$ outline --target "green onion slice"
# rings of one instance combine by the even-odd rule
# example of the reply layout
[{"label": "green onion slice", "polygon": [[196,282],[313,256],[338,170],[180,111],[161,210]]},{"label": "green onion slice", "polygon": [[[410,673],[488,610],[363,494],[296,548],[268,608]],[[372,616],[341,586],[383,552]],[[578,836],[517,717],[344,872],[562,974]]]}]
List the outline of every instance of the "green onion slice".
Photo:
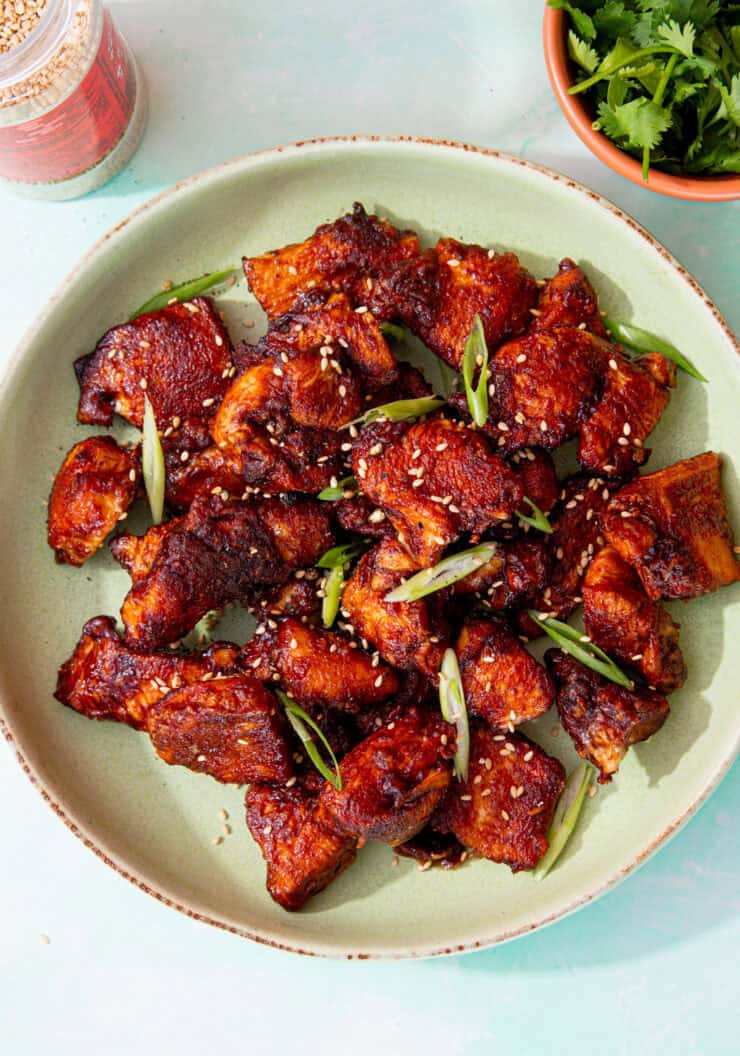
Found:
[{"label": "green onion slice", "polygon": [[692,364],[690,360],[674,347],[652,333],[637,327],[614,320],[608,317],[602,317],[602,321],[608,332],[619,342],[638,352],[656,352],[675,362],[677,366],[693,377],[703,382],[708,382],[707,378]]},{"label": "green onion slice", "polygon": [[319,559],[316,563],[318,568],[329,569],[344,565],[361,554],[368,548],[369,543],[362,541],[338,545],[326,551]]},{"label": "green onion slice", "polygon": [[324,596],[322,600],[322,622],[326,628],[330,628],[334,623],[339,611],[345,580],[343,563],[332,567],[326,576],[324,588]]},{"label": "green onion slice", "polygon": [[[468,407],[475,424],[480,427],[484,425],[488,417],[488,350],[483,326],[480,316],[476,314],[471,331],[465,343],[462,365],[462,371]],[[477,386],[473,385],[476,368],[480,368],[479,378]]]},{"label": "green onion slice", "polygon": [[445,652],[440,670],[439,683],[439,697],[442,716],[446,721],[455,725],[457,733],[456,744],[456,751],[453,762],[453,772],[459,780],[466,781],[468,776],[470,741],[468,717],[461,677],[455,649],[449,648]]},{"label": "green onion slice", "polygon": [[361,416],[345,424],[342,428],[367,424],[380,418],[385,418],[393,421],[397,421],[420,417],[433,411],[443,405],[447,401],[437,397],[420,397],[422,398],[399,400],[371,408]]},{"label": "green onion slice", "polygon": [[167,307],[170,303],[187,301],[220,284],[226,279],[237,271],[234,267],[203,275],[199,278],[188,281],[156,294],[147,301],[130,316],[130,321],[141,315]]},{"label": "green onion slice", "polygon": [[488,562],[496,552],[497,546],[496,542],[488,542],[447,557],[431,568],[425,569],[414,575],[384,596],[385,602],[412,602],[418,600],[431,593],[438,591],[467,576]]},{"label": "green onion slice", "polygon": [[557,860],[574,830],[584,803],[587,791],[593,779],[594,770],[585,763],[580,763],[569,776],[564,789],[558,801],[548,833],[548,849],[533,871],[533,875],[537,881],[543,880]]},{"label": "green onion slice", "polygon": [[317,498],[323,501],[338,501],[344,497],[346,490],[351,489],[353,490],[357,488],[357,482],[355,477],[351,475],[338,481],[336,486],[332,485],[328,486],[318,493]]},{"label": "green onion slice", "polygon": [[391,322],[384,322],[380,324],[381,332],[386,336],[392,337],[395,340],[400,341],[404,340],[406,336],[406,332],[403,327]]},{"label": "green onion slice", "polygon": [[165,490],[165,466],[164,455],[157,428],[154,412],[148,397],[144,395],[144,410],[142,434],[142,471],[146,491],[154,524],[160,524],[163,517]]},{"label": "green onion slice", "polygon": [[634,690],[634,684],[604,651],[590,641],[583,641],[583,635],[576,629],[552,617],[542,618],[533,610],[528,610],[528,615],[555,643],[587,667],[599,673],[609,680],[630,690]]},{"label": "green onion slice", "polygon": [[546,515],[533,501],[524,495],[524,502],[530,507],[533,512],[533,516],[526,515],[516,510],[516,514],[519,519],[532,527],[546,534],[551,534],[554,530]]},{"label": "green onion slice", "polygon": [[[320,727],[304,710],[283,691],[276,688],[275,692],[283,705],[288,720],[301,741],[308,756],[316,768],[328,782],[332,784],[338,791],[342,791],[342,782],[339,764],[329,742]],[[312,737],[311,730],[316,734],[330,757],[334,768],[333,772],[322,758],[320,753]]]}]

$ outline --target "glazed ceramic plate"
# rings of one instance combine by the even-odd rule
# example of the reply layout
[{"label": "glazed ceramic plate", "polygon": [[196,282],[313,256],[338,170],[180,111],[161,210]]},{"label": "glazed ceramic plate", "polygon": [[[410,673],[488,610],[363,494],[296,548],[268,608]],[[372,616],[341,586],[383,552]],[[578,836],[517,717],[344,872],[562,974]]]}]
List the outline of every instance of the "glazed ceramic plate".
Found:
[{"label": "glazed ceramic plate", "polygon": [[[182,280],[305,236],[361,200],[367,208],[420,231],[429,245],[441,234],[515,251],[538,277],[552,274],[562,256],[570,256],[585,267],[610,314],[658,332],[690,354],[711,382],[705,386],[684,376],[653,438],[652,469],[713,447],[726,457],[724,479],[735,526],[740,524],[738,479],[740,375],[736,344],[721,317],[694,282],[644,230],[597,195],[561,176],[515,159],[453,144],[356,139],[307,143],[246,157],[179,185],[133,214],[95,246],[56,294],[2,378],[0,472],[6,498],[0,525],[0,688],[7,728],[25,768],[54,809],[89,846],[141,888],[188,914],[251,938],[295,951],[341,956],[421,956],[494,944],[535,929],[584,905],[624,877],[667,839],[705,799],[734,759],[740,726],[737,698],[740,620],[735,589],[670,609],[682,624],[681,639],[690,673],[685,687],[671,698],[671,716],[658,735],[630,752],[615,782],[587,803],[582,823],[559,865],[543,883],[481,860],[453,872],[421,871],[380,844],[364,847],[355,865],[297,915],[284,912],[265,894],[263,861],[243,824],[243,792],[158,761],[146,736],[119,725],[91,721],[57,704],[51,697],[58,665],[71,653],[84,620],[101,613],[117,614],[129,580],[104,550],[80,570],[56,566],[45,541],[45,498],[64,451],[90,431],[75,423],[77,389],[71,362],[168,279]],[[262,316],[240,282],[223,300],[234,338],[258,335]],[[532,735],[571,768],[576,758],[553,713],[536,723]],[[229,811],[234,833],[214,846],[222,807]],[[147,526],[144,509],[132,519],[137,531]],[[223,632],[246,635],[246,624],[231,624]],[[249,316],[260,322],[254,330],[240,328]]]}]

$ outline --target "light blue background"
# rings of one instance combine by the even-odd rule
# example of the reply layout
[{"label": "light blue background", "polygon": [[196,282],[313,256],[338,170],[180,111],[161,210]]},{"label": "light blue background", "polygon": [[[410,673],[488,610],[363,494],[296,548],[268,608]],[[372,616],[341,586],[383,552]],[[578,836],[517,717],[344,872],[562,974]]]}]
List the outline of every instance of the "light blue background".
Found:
[{"label": "light blue background", "polygon": [[[544,931],[492,951],[430,962],[347,964],[304,959],[264,949],[190,921],[137,891],[83,848],[43,804],[6,749],[0,749],[3,867],[0,876],[0,1050],[10,1056],[43,1053],[198,1053],[218,1050],[248,1054],[308,1052],[490,1054],[727,1054],[740,1052],[737,967],[740,944],[740,769],[736,766],[704,809],[656,858],[601,902]],[[557,110],[545,74],[541,51],[541,3],[536,0],[448,0],[439,11],[427,2],[323,0],[234,3],[221,0],[118,0],[110,9],[139,57],[150,87],[151,117],[144,144],[128,169],[95,195],[64,205],[25,202],[0,191],[0,234],[4,278],[0,300],[0,363],[87,246],[136,205],[182,177],[247,151],[310,136],[361,132],[414,134],[466,140],[516,153],[579,178],[637,217],[695,274],[737,331],[740,207],[681,204],[632,186],[608,171],[582,147]]]}]

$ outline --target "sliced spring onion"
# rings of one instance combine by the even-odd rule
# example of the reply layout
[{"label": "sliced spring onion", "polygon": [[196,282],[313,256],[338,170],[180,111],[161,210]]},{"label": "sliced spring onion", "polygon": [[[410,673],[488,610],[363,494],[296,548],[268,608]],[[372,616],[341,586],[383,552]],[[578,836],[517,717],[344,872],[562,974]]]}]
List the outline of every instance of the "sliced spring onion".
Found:
[{"label": "sliced spring onion", "polygon": [[319,559],[316,563],[318,568],[331,569],[339,566],[343,566],[349,561],[363,553],[367,548],[369,544],[364,542],[356,542],[338,545],[326,551]]},{"label": "sliced spring onion", "polygon": [[322,600],[322,621],[325,627],[329,628],[333,625],[339,611],[345,580],[343,563],[332,567],[326,577],[324,587],[324,596]]},{"label": "sliced spring onion", "polygon": [[[307,754],[316,768],[328,782],[332,784],[340,792],[342,788],[342,782],[339,764],[328,740],[318,725],[303,709],[284,692],[278,689],[274,690],[283,705],[288,720],[303,744]],[[316,734],[330,757],[334,768],[333,772],[322,758],[311,734],[310,729]]]},{"label": "sliced spring onion", "polygon": [[199,278],[188,281],[156,294],[147,301],[130,316],[131,321],[143,314],[161,309],[174,302],[181,302],[189,300],[220,284],[237,270],[233,267],[204,275]]},{"label": "sliced spring onion", "polygon": [[144,410],[142,434],[142,472],[146,491],[154,524],[160,524],[163,517],[165,490],[165,465],[164,456],[157,428],[154,412],[148,397],[144,395]]},{"label": "sliced spring onion", "polygon": [[318,493],[317,498],[323,501],[338,501],[344,497],[345,492],[349,489],[355,490],[357,486],[357,482],[355,477],[350,475],[338,481],[336,486],[332,485],[328,486]]},{"label": "sliced spring onion", "polygon": [[544,533],[549,534],[553,533],[553,528],[544,512],[530,499],[524,495],[524,502],[530,507],[533,512],[533,516],[526,515],[516,510],[516,514],[519,519],[532,527]]},{"label": "sliced spring onion", "polygon": [[438,591],[471,574],[491,559],[496,551],[498,545],[494,542],[488,542],[447,557],[431,568],[425,569],[414,575],[384,596],[385,602],[412,602],[418,600],[431,593]]},{"label": "sliced spring onion", "polygon": [[602,321],[610,335],[622,344],[638,352],[656,352],[671,360],[687,373],[693,377],[703,382],[708,382],[707,378],[692,364],[690,360],[674,347],[650,332],[637,327],[614,320],[608,317],[603,317]]},{"label": "sliced spring onion", "polygon": [[533,610],[528,610],[528,615],[555,643],[587,667],[602,675],[609,680],[630,690],[634,689],[634,684],[604,651],[590,641],[582,641],[583,637],[578,631],[567,624],[552,617],[542,618]]},{"label": "sliced spring onion", "polygon": [[[462,372],[469,411],[476,425],[483,426],[488,419],[488,350],[483,326],[480,316],[476,314],[471,331],[465,343],[462,365]],[[477,386],[473,384],[475,372],[479,367],[479,378]]]},{"label": "sliced spring onion", "polygon": [[446,721],[455,725],[457,733],[456,744],[456,751],[453,762],[453,772],[460,781],[466,781],[468,775],[470,742],[468,717],[458,660],[454,649],[448,648],[445,652],[440,670],[439,683],[439,697],[442,716]]},{"label": "sliced spring onion", "polygon": [[386,336],[392,337],[395,340],[400,341],[404,340],[406,336],[406,332],[403,327],[391,322],[384,322],[380,324],[381,332]]},{"label": "sliced spring onion", "polygon": [[394,421],[420,417],[433,411],[443,405],[447,401],[437,397],[420,397],[422,398],[399,400],[371,408],[361,416],[346,424],[343,428],[363,424],[367,424],[380,418],[384,418]]},{"label": "sliced spring onion", "polygon": [[556,807],[548,833],[548,849],[534,870],[532,875],[540,882],[549,872],[562,852],[576,825],[589,787],[593,779],[594,770],[585,763],[581,763],[570,774]]}]

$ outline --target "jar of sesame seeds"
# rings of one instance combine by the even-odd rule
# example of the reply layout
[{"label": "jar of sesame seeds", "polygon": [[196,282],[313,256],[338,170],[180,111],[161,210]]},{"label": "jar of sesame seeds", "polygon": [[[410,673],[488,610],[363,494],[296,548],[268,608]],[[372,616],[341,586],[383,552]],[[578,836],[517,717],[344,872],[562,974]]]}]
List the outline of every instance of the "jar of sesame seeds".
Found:
[{"label": "jar of sesame seeds", "polygon": [[0,178],[7,186],[37,197],[60,199],[75,198],[105,183],[127,163],[141,140],[146,116],[145,91],[136,61],[99,0],[0,0]]}]

